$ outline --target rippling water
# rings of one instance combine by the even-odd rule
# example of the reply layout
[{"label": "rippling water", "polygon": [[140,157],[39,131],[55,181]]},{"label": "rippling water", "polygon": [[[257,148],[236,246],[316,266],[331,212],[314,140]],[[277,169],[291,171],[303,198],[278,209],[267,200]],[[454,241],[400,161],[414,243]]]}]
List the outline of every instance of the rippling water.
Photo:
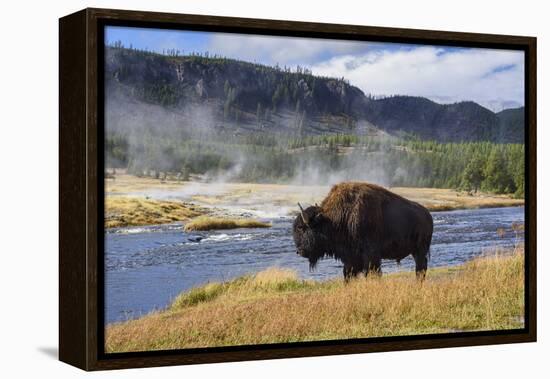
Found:
[{"label": "rippling water", "polygon": [[[342,276],[342,264],[332,259],[321,261],[314,272],[309,272],[307,260],[297,255],[291,235],[292,217],[269,219],[274,227],[266,229],[240,229],[224,231],[185,233],[181,225],[175,224],[170,225],[113,229],[105,234],[105,319],[107,323],[138,317],[153,310],[166,307],[174,297],[182,291],[212,281],[221,281],[274,266],[289,268],[298,272],[302,278],[323,279]],[[523,235],[518,235],[511,228],[512,223],[524,223],[524,207],[511,207],[474,210],[465,210],[433,213],[434,229],[429,267],[460,264],[497,247],[509,247],[523,240]],[[414,270],[414,260],[408,256],[398,267],[394,261],[382,261],[382,271]]]}]

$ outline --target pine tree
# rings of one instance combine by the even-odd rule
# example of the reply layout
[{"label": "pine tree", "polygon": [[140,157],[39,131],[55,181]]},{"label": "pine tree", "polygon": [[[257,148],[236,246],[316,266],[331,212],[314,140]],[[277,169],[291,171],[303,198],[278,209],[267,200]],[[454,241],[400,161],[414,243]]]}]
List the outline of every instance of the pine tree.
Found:
[{"label": "pine tree", "polygon": [[498,148],[493,148],[490,154],[484,171],[485,177],[481,187],[488,191],[498,193],[507,193],[514,192],[514,185],[507,169],[506,162],[502,153]]},{"label": "pine tree", "polygon": [[484,171],[483,162],[481,158],[476,155],[470,160],[463,173],[462,180],[462,187],[469,191],[473,190],[476,194],[484,179]]}]

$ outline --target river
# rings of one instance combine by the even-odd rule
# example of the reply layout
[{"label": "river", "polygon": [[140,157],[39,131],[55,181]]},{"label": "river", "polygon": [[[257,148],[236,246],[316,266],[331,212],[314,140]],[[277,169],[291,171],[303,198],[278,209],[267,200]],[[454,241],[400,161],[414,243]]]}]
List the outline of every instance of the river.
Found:
[{"label": "river", "polygon": [[[180,292],[213,281],[222,281],[275,266],[295,270],[302,278],[320,280],[342,276],[342,266],[340,262],[330,259],[320,261],[315,271],[310,272],[307,260],[296,254],[291,232],[292,217],[279,217],[268,220],[274,225],[267,229],[241,229],[221,231],[185,233],[181,224],[110,229],[105,234],[105,322],[110,323],[138,317],[157,309],[165,308]],[[523,233],[512,230],[512,223],[524,223],[524,206],[501,208],[465,210],[432,213],[434,220],[434,229],[429,267],[455,265],[463,263],[479,255],[490,253],[496,247],[511,247],[523,240]],[[393,261],[382,261],[382,272],[414,270],[414,260],[409,256],[398,265]]]}]

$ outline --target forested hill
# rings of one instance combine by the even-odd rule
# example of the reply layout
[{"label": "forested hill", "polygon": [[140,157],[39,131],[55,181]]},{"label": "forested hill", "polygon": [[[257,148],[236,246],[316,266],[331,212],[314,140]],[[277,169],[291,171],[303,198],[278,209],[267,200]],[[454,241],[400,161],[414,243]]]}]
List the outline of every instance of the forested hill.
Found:
[{"label": "forested hill", "polygon": [[[387,134],[402,137],[410,136],[443,142],[482,141],[523,143],[523,108],[511,109],[495,113],[473,102],[442,105],[421,97],[398,96],[376,99],[364,93],[344,79],[315,76],[305,68],[298,67],[293,69],[268,66],[214,56],[161,54],[125,48],[119,44],[105,48],[107,103],[118,126],[125,119],[122,113],[117,115],[116,100],[125,99],[149,107],[161,107],[176,116],[181,113],[181,125],[189,129],[200,128],[206,122],[219,134],[227,133],[241,135],[255,132],[301,136],[325,134],[351,134],[360,135]],[[189,116],[192,109],[199,110],[199,115],[208,115],[207,119]]]}]

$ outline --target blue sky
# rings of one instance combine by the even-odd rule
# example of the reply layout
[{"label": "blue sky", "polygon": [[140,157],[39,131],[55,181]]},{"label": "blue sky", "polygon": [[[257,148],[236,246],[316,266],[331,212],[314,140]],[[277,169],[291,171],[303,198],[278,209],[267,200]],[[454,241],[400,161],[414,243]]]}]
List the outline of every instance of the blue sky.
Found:
[{"label": "blue sky", "polygon": [[263,64],[295,67],[298,65],[309,68],[316,74],[338,77],[344,77],[367,93],[378,95],[400,94],[427,97],[442,104],[465,100],[473,100],[493,110],[523,105],[524,97],[524,52],[491,49],[442,47],[438,46],[350,41],[221,33],[166,30],[160,29],[122,27],[108,26],[105,33],[106,43],[121,41],[124,45],[160,52],[170,49],[178,49],[185,54],[196,52],[214,54]]}]

